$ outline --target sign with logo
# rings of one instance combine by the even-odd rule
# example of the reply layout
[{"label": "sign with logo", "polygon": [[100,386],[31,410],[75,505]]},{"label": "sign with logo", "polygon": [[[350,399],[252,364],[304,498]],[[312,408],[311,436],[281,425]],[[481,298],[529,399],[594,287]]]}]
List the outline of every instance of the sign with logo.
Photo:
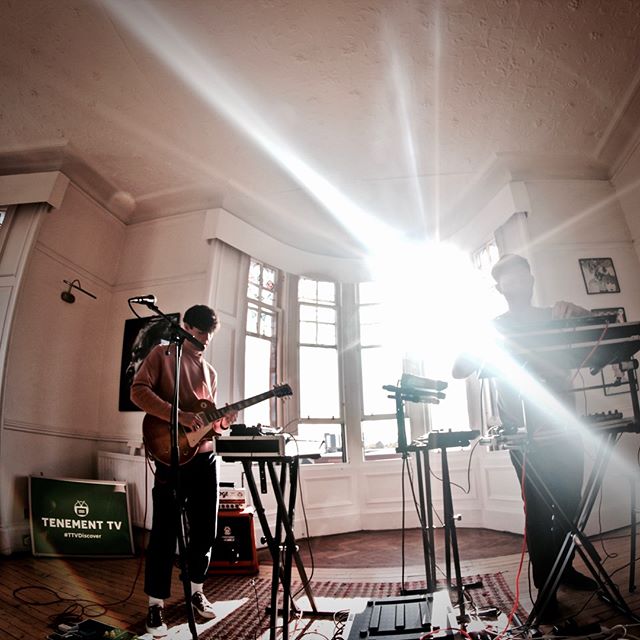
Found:
[{"label": "sign with logo", "polygon": [[127,484],[120,482],[46,478],[32,475],[29,479],[30,517],[32,551],[35,556],[75,556],[79,557],[106,556],[129,556],[134,554]]}]

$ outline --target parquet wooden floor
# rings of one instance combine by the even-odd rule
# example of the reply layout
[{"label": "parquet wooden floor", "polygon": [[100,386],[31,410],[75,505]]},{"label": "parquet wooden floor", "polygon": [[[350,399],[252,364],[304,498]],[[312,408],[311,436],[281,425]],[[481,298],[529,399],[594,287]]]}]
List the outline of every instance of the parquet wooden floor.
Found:
[{"label": "parquet wooden floor", "polygon": [[[53,599],[54,595],[74,601],[84,599],[104,605],[107,613],[97,618],[103,622],[127,629],[142,620],[146,611],[146,600],[140,579],[129,597],[138,569],[142,567],[140,558],[104,560],[75,560],[34,558],[26,554],[0,558],[0,640],[42,640],[50,634],[49,617],[62,611],[68,603],[60,602],[39,606],[19,603],[14,596],[14,590],[30,586],[44,587],[52,592],[21,591],[21,595],[40,601]],[[359,581],[397,581],[401,579],[400,562],[400,533],[396,531],[362,532],[313,539],[314,575],[318,580]],[[514,591],[521,541],[519,536],[483,530],[459,529],[460,552],[463,575],[502,572]],[[564,615],[574,614],[584,608],[576,617],[580,623],[599,621],[610,626],[628,621],[594,596],[586,605],[588,595],[563,590],[559,593]],[[419,531],[409,531],[406,540],[405,580],[412,580],[424,578]],[[629,535],[620,531],[605,543],[608,554],[618,554],[607,560],[606,567],[610,573],[629,562]],[[640,614],[640,592],[628,593],[628,569],[615,573],[614,578],[632,609]],[[530,606],[525,566],[520,582],[522,600],[526,609]],[[311,567],[305,541],[300,541],[302,554],[308,574]],[[269,575],[270,568],[261,550],[261,574]],[[182,589],[175,574],[173,590],[176,601]]]}]

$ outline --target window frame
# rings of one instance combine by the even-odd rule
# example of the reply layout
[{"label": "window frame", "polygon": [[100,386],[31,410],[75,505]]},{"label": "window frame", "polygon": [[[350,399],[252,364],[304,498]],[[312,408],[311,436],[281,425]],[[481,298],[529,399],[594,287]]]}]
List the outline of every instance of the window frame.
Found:
[{"label": "window frame", "polygon": [[[245,280],[244,301],[244,334],[243,339],[244,367],[243,386],[246,396],[246,373],[248,364],[246,360],[247,346],[247,338],[251,337],[270,342],[269,383],[270,388],[278,384],[278,377],[280,366],[280,343],[282,310],[279,304],[284,276],[282,271],[259,259],[249,256],[247,275]],[[250,279],[252,264],[260,265],[259,295],[265,287],[263,285],[263,277],[265,269],[271,270],[274,274],[273,299],[273,304],[266,303],[261,299],[249,297],[249,288],[252,283]],[[266,336],[260,332],[261,324],[261,309],[267,310],[272,317],[272,336]],[[271,425],[279,424],[280,411],[275,398],[268,399],[269,407],[269,419]],[[251,305],[257,309],[256,332],[248,330],[248,315]]]},{"label": "window frame", "polygon": [[[329,349],[335,350],[337,365],[338,389],[337,388],[339,415],[328,417],[303,417],[300,404],[301,393],[296,394],[296,433],[301,425],[338,425],[341,439],[341,452],[340,459],[336,459],[333,455],[324,453],[316,462],[337,464],[349,462],[347,439],[347,424],[345,414],[345,399],[343,351],[343,333],[342,328],[343,316],[341,303],[343,290],[342,284],[328,279],[319,279],[301,276],[292,279],[292,289],[290,301],[295,310],[291,317],[295,323],[294,339],[295,347],[295,355],[298,389],[301,390],[300,357],[302,347]],[[300,310],[303,305],[319,308],[331,308],[335,310],[335,344],[331,345],[306,342],[301,342],[300,330],[301,324]],[[316,283],[316,291],[318,283],[331,283],[334,288],[334,303],[330,303],[316,299],[315,303],[308,300],[300,300],[299,288],[302,278]],[[316,322],[316,324],[327,324]]]}]

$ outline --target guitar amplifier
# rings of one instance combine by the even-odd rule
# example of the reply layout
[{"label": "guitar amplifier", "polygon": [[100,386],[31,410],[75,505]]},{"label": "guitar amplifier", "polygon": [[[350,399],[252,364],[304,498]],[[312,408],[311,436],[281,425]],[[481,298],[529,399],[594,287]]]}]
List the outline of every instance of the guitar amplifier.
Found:
[{"label": "guitar amplifier", "polygon": [[222,436],[214,440],[214,444],[216,453],[224,457],[243,458],[255,458],[279,456],[285,456],[285,435],[261,435],[259,436]]},{"label": "guitar amplifier", "polygon": [[217,534],[216,541],[213,547],[211,560],[208,572],[210,575],[233,574],[240,574],[249,575],[258,573],[259,568],[253,521],[254,511],[253,507],[248,507],[240,511],[219,511],[218,516]]},{"label": "guitar amplifier", "polygon": [[229,488],[220,486],[219,491],[219,511],[232,510],[243,510],[246,506],[246,497],[244,488]]}]

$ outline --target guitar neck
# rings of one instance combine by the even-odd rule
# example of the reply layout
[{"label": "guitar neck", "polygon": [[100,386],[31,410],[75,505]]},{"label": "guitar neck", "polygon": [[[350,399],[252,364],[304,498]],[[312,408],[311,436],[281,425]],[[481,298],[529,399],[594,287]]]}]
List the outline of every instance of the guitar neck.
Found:
[{"label": "guitar neck", "polygon": [[208,422],[213,422],[219,419],[229,412],[236,411],[240,411],[248,407],[261,402],[275,395],[275,391],[271,390],[270,391],[245,399],[219,409],[206,410],[205,412]]}]

